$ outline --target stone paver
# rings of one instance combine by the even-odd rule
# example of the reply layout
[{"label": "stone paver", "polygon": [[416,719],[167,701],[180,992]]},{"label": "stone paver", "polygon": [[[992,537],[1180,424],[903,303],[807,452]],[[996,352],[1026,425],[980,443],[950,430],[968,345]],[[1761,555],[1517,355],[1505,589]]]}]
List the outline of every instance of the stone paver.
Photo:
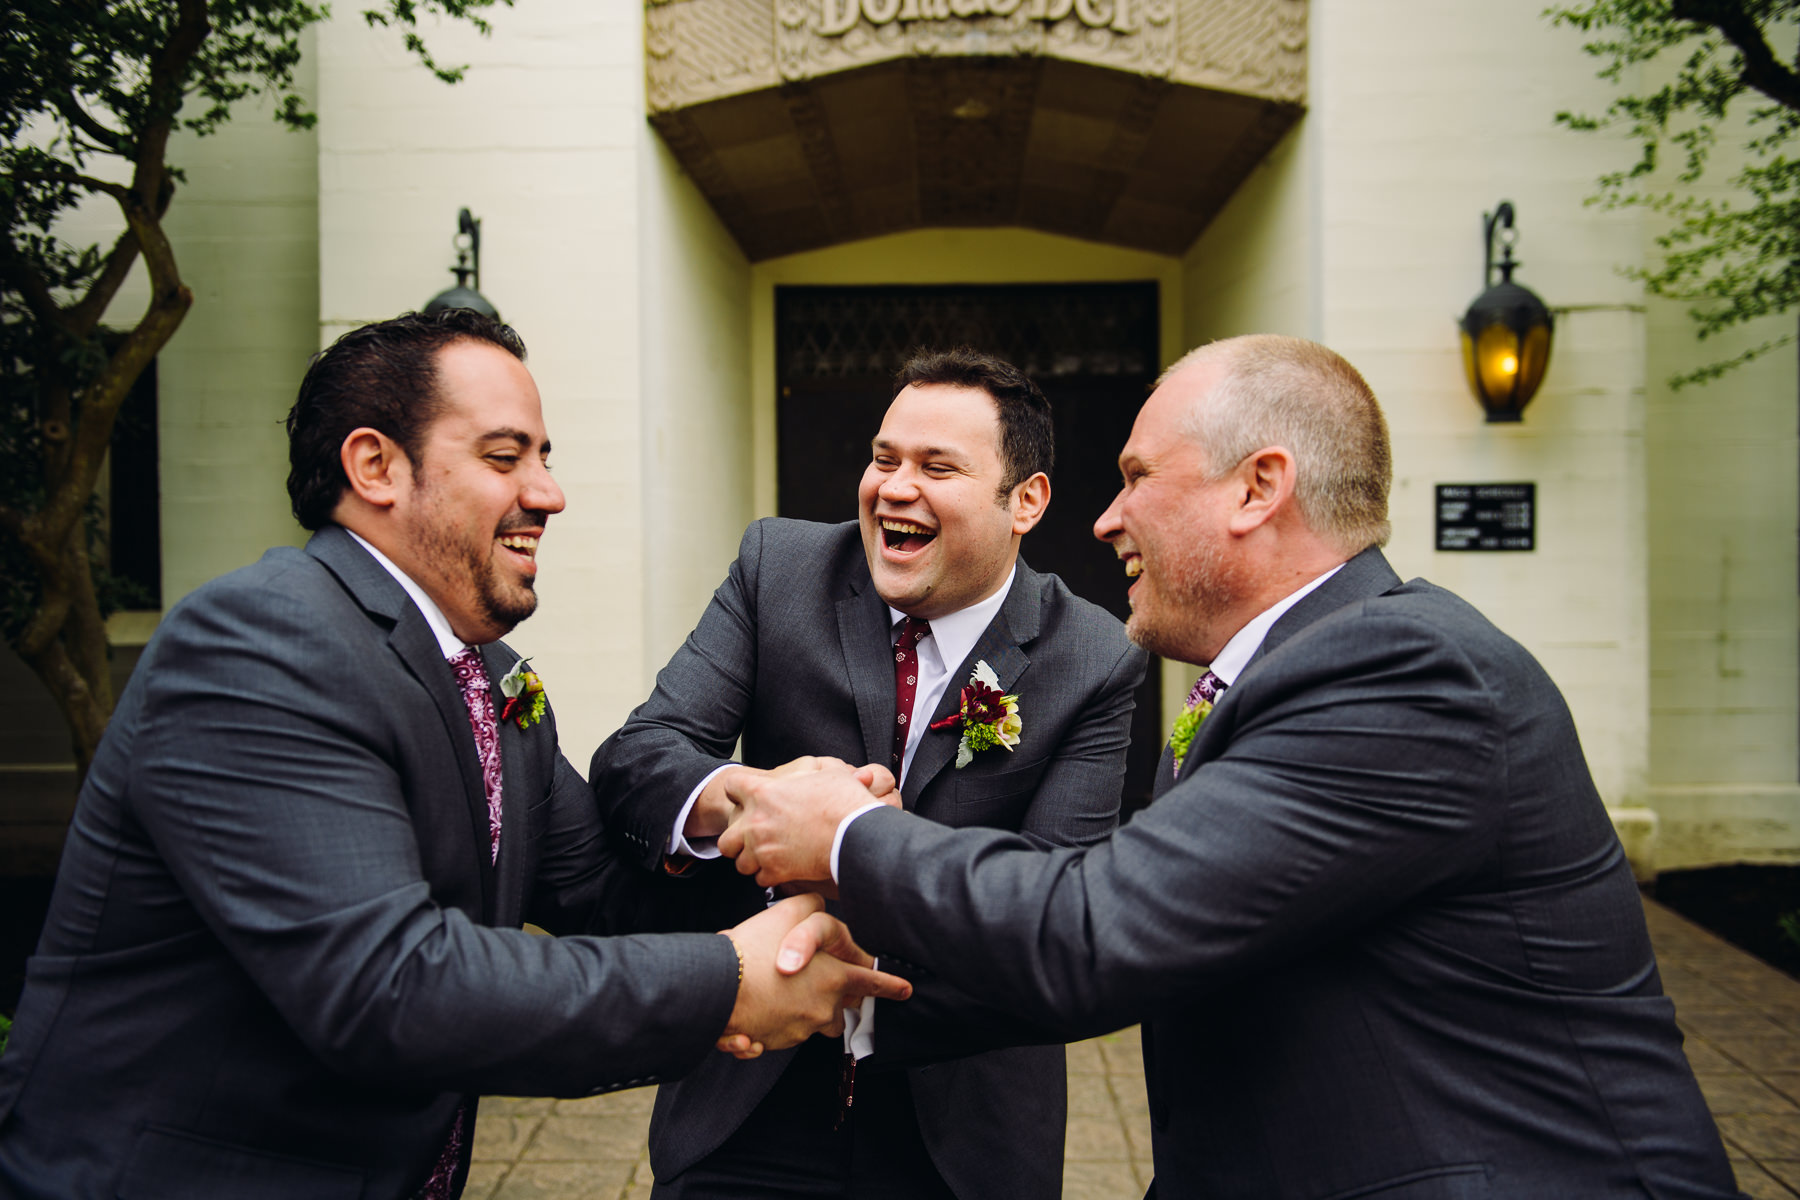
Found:
[{"label": "stone paver", "polygon": [[[1800,984],[1650,901],[1644,907],[1665,987],[1676,1004],[1689,1058],[1724,1138],[1741,1188],[1754,1200],[1800,1199]],[[645,1143],[654,1091],[642,1089],[587,1099],[489,1098],[483,1101],[466,1196],[471,1200],[648,1200],[652,1179]],[[1069,1046],[1069,1122],[1065,1153],[1064,1200],[1139,1200],[1152,1177],[1148,1109],[1137,1030],[1131,1029]]]}]

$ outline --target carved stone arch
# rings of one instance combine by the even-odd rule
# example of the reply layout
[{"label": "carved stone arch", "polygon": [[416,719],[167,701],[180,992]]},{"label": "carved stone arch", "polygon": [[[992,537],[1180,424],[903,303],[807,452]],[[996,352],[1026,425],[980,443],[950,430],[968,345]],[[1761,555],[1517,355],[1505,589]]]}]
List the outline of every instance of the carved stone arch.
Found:
[{"label": "carved stone arch", "polygon": [[649,116],[752,261],[920,226],[1016,225],[1167,254],[1182,253],[1250,171],[1300,116],[1305,98],[1306,0],[665,0],[646,7]]}]

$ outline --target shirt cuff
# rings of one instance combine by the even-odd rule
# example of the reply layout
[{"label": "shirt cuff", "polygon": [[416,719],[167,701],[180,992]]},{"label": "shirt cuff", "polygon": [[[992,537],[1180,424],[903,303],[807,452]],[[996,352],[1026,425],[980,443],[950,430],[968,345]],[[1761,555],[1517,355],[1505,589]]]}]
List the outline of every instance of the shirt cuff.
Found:
[{"label": "shirt cuff", "polygon": [[[865,996],[858,1008],[845,1010],[844,1015],[845,1024],[844,1037],[846,1052],[859,1061],[874,1054],[874,1036],[876,1001],[875,996]],[[879,958],[875,967],[879,969]]]},{"label": "shirt cuff", "polygon": [[705,776],[693,790],[676,816],[667,847],[667,853],[671,855],[685,855],[698,859],[713,859],[721,856],[716,844],[717,838],[700,838],[690,842],[682,833],[693,808],[704,789],[722,772],[743,765],[732,761],[714,769]]},{"label": "shirt cuff", "polygon": [[830,870],[833,883],[842,883],[839,879],[839,856],[843,839],[848,828],[858,817],[871,810],[889,806],[880,801],[871,801],[850,813],[839,823],[834,836],[830,856]]}]

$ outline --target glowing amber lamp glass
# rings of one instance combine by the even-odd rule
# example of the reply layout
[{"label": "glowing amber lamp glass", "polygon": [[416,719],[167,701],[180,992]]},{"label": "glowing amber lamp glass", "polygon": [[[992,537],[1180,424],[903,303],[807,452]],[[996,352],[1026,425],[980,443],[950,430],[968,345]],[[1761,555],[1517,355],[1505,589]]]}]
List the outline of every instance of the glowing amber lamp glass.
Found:
[{"label": "glowing amber lamp glass", "polygon": [[1486,411],[1488,422],[1518,422],[1524,408],[1540,387],[1550,358],[1553,325],[1551,314],[1531,291],[1508,281],[1492,287],[1473,303],[1461,323],[1464,368],[1471,389]]}]

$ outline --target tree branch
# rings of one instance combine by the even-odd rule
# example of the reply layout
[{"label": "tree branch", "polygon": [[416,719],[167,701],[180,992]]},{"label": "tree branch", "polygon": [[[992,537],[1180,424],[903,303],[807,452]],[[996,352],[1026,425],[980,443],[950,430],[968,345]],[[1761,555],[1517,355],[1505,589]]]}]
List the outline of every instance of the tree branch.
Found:
[{"label": "tree branch", "polygon": [[42,276],[14,254],[9,246],[0,252],[0,278],[17,290],[40,321],[67,331],[66,315],[55,300]]},{"label": "tree branch", "polygon": [[174,334],[193,302],[192,292],[181,282],[173,252],[156,214],[148,210],[133,190],[119,197],[120,208],[142,254],[151,282],[151,300],[142,318],[110,356],[99,377],[82,389],[82,409],[58,478],[53,481],[42,508],[32,521],[35,534],[51,544],[60,544],[77,523],[96,482],[111,436],[114,420],[132,384]]},{"label": "tree branch", "polygon": [[121,185],[72,171],[23,170],[13,173],[12,178],[24,181],[41,181],[58,182],[74,185],[94,192],[111,196],[119,200],[128,189]]},{"label": "tree branch", "polygon": [[189,66],[212,31],[205,0],[177,0],[178,19],[169,39],[150,62],[150,116],[135,148],[133,188],[149,210],[160,215],[168,200],[164,193],[167,142],[183,99],[183,85]]},{"label": "tree branch", "polygon": [[1743,3],[1730,3],[1717,0],[1672,0],[1670,12],[1677,19],[1714,27],[1738,49],[1744,64],[1743,79],[1752,86],[1785,107],[1800,112],[1800,77],[1778,60],[1755,20],[1747,14]]},{"label": "tree branch", "polygon": [[124,154],[126,145],[125,136],[109,128],[100,122],[82,106],[77,98],[71,94],[57,97],[56,104],[59,111],[70,124],[85,133],[103,149],[114,154]]},{"label": "tree branch", "polygon": [[136,233],[128,223],[108,255],[105,264],[80,301],[67,310],[67,318],[72,329],[84,337],[89,335],[97,325],[117,291],[127,277],[140,252]]}]

